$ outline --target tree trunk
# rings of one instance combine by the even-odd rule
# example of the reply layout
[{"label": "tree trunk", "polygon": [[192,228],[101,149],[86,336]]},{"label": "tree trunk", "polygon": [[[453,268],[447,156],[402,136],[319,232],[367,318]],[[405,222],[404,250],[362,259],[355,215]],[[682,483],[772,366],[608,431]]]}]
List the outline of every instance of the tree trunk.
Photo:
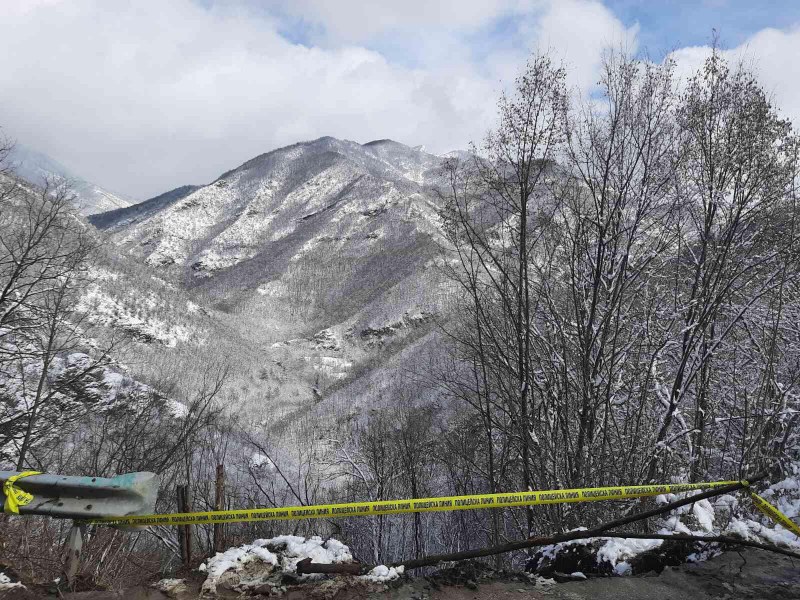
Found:
[{"label": "tree trunk", "polygon": [[[216,468],[215,503],[215,511],[224,510],[224,480],[225,476],[224,469],[224,465],[218,464]],[[224,525],[221,523],[214,523],[214,529],[213,540],[215,553],[224,551]]]}]

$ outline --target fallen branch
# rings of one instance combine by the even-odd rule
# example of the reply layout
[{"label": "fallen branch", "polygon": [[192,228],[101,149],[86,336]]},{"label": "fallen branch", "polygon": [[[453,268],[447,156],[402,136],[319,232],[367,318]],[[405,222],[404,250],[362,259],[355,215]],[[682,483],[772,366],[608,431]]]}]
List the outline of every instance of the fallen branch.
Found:
[{"label": "fallen branch", "polygon": [[[675,501],[653,509],[629,515],[601,525],[589,530],[567,532],[548,536],[539,536],[491,547],[448,554],[435,555],[396,563],[391,566],[403,566],[407,570],[436,565],[442,562],[451,562],[483,557],[541,546],[590,537],[602,537],[605,532],[625,525],[669,512],[677,508],[705,499],[742,489],[746,486],[741,481],[732,484],[712,489],[702,493]],[[767,477],[767,473],[761,473],[747,479],[751,484]]]},{"label": "fallen branch", "polygon": [[296,567],[298,575],[314,573],[337,574],[360,575],[368,572],[370,568],[360,563],[336,563],[332,564],[326,563],[312,563],[311,558],[305,558],[297,563]]}]

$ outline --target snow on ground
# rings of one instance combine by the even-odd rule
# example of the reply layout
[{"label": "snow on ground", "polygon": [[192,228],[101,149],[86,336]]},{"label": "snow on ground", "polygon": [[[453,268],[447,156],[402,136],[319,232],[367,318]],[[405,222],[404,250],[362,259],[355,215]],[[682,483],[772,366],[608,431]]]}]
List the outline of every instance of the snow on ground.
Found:
[{"label": "snow on ground", "polygon": [[313,369],[336,379],[342,379],[347,377],[353,365],[353,362],[339,357],[323,356],[318,357],[308,356],[303,357],[306,362],[312,362],[317,363],[312,365]]},{"label": "snow on ground", "polygon": [[[278,562],[277,556],[260,545],[267,540],[257,540],[251,545],[245,545],[229,549],[224,552],[217,554],[200,565],[199,570],[207,572],[207,577],[203,585],[203,590],[212,593],[216,592],[216,587],[221,577],[229,571],[242,572],[247,564],[256,561],[264,565],[275,566]],[[239,581],[240,585],[252,582],[240,576]],[[261,584],[260,577],[257,582]],[[265,572],[270,573],[271,569]]]},{"label": "snow on ground", "polygon": [[[316,536],[307,539],[299,536],[283,535],[268,539],[258,539],[252,543],[229,549],[205,561],[198,569],[208,574],[202,588],[204,592],[214,593],[218,585],[223,582],[239,590],[252,589],[263,586],[281,587],[281,575],[287,573],[296,574],[298,562],[309,557],[313,562],[326,564],[352,562],[353,558],[348,547],[335,539],[324,540]],[[300,581],[319,578],[319,575],[297,576]]]},{"label": "snow on ground", "polygon": [[79,301],[79,310],[89,315],[89,320],[94,323],[120,328],[143,340],[155,340],[168,347],[175,347],[180,342],[187,342],[191,336],[191,332],[186,326],[170,324],[165,321],[147,313],[162,306],[163,302],[150,295],[137,299],[138,303],[147,310],[144,316],[137,315],[121,301],[113,297],[104,291],[96,284],[90,284]]},{"label": "snow on ground", "polygon": [[632,573],[632,569],[629,560],[642,553],[658,547],[663,544],[663,540],[650,540],[619,538],[611,538],[598,550],[597,559],[598,564],[604,561],[610,563],[613,567],[614,572],[618,575],[627,575]]},{"label": "snow on ground", "polygon": [[[663,540],[632,539],[626,538],[610,538],[597,537],[569,541],[542,547],[539,552],[538,568],[542,568],[547,563],[555,560],[558,555],[580,546],[596,548],[595,558],[597,566],[597,572],[608,572],[606,567],[610,567],[612,573],[622,576],[629,575],[633,573],[630,561],[641,554],[658,548],[663,544]],[[670,533],[663,530],[658,533]],[[585,528],[578,528],[578,530],[585,530]]]},{"label": "snow on ground", "polygon": [[174,400],[170,399],[166,402],[168,403],[168,407],[173,417],[180,419],[186,418],[190,412],[188,406],[181,402]]},{"label": "snow on ground", "polygon": [[251,456],[249,463],[250,469],[259,469],[263,468],[270,471],[275,470],[275,466],[271,459],[265,455],[257,452]]},{"label": "snow on ground", "polygon": [[404,572],[404,566],[392,567],[388,567],[384,565],[378,565],[365,575],[361,576],[362,579],[374,582],[381,583],[398,579]]},{"label": "snow on ground", "polygon": [[11,589],[18,588],[25,588],[25,586],[19,582],[14,582],[4,573],[0,571],[0,591],[7,591]]},{"label": "snow on ground", "polygon": [[715,512],[713,507],[707,498],[697,502],[692,505],[692,514],[698,523],[704,531],[709,532],[713,530]]},{"label": "snow on ground", "polygon": [[793,467],[796,472],[791,476],[770,486],[761,495],[765,499],[774,505],[784,514],[789,518],[796,521],[800,515],[800,465],[795,464]]},{"label": "snow on ground", "polygon": [[[325,540],[317,536],[306,538],[290,535],[283,535],[268,539],[258,539],[251,543],[229,549],[206,560],[198,569],[207,574],[202,589],[204,593],[213,594],[220,585],[242,592],[254,591],[261,593],[281,591],[285,575],[289,574],[300,583],[322,579],[327,576],[316,574],[297,575],[297,562],[308,558],[314,563],[329,564],[354,562],[348,546],[333,538]],[[400,578],[405,568],[379,565],[357,579],[366,583],[384,583]],[[264,455],[254,455],[254,459]]]},{"label": "snow on ground", "polygon": [[[746,494],[740,493],[735,495],[727,494],[710,499],[703,499],[677,509],[670,515],[663,519],[657,533],[662,535],[683,534],[698,536],[727,535],[747,540],[773,544],[800,551],[800,538],[756,511]],[[631,560],[644,553],[660,547],[665,541],[655,540],[616,538],[605,538],[601,537],[570,541],[543,547],[540,551],[539,568],[560,554],[578,546],[591,546],[596,548],[596,561],[599,568],[606,563],[615,575],[629,575],[633,573]],[[800,477],[790,477],[767,488],[762,495],[776,506],[790,518],[796,519],[800,510],[800,498],[796,495],[800,487]],[[690,562],[702,562],[719,552],[709,545],[708,550],[691,554],[685,559]],[[681,494],[669,494],[656,497],[658,504],[665,504],[686,496],[700,493],[698,490]]]}]

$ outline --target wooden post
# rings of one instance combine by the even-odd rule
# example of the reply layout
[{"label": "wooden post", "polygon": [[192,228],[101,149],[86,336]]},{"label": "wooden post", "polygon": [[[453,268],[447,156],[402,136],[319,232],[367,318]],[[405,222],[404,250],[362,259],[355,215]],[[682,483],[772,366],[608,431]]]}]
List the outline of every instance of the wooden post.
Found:
[{"label": "wooden post", "polygon": [[[224,480],[225,476],[224,469],[224,465],[218,464],[216,468],[215,506],[215,510],[224,510]],[[224,549],[224,525],[221,523],[214,523],[214,550],[221,553]]]},{"label": "wooden post", "polygon": [[[191,564],[191,525],[178,525],[179,546],[182,560],[185,567],[190,568]],[[188,485],[179,485],[176,487],[177,499],[178,512],[191,512]]]}]

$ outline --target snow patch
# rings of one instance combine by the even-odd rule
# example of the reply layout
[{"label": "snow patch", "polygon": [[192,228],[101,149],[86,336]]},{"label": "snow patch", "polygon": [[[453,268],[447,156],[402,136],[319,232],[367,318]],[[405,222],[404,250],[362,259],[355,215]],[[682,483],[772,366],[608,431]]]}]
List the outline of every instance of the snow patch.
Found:
[{"label": "snow patch", "polygon": [[625,538],[611,538],[597,551],[597,560],[598,564],[604,561],[614,565],[615,569],[618,564],[626,561],[642,553],[660,546],[663,544],[663,540],[632,539]]},{"label": "snow patch", "polygon": [[163,579],[153,584],[152,587],[168,595],[173,596],[183,593],[187,591],[186,583],[186,579],[176,579]]},{"label": "snow patch", "polygon": [[360,577],[360,579],[381,583],[391,581],[399,578],[404,572],[404,568],[402,565],[397,567],[388,567],[384,565],[378,565],[372,569],[369,573]]},{"label": "snow patch", "polygon": [[704,499],[694,502],[692,511],[695,518],[702,529],[707,532],[713,531],[714,517],[714,509],[708,499]]},{"label": "snow patch", "polygon": [[26,588],[23,584],[19,582],[13,582],[4,572],[0,572],[0,591],[10,590],[16,588]]},{"label": "snow patch", "polygon": [[178,401],[170,399],[168,402],[168,408],[172,416],[179,419],[186,418],[189,414],[189,408],[184,404]]},{"label": "snow patch", "polygon": [[626,576],[632,574],[632,568],[630,564],[626,561],[621,561],[623,562],[617,563],[614,567],[614,573],[619,576]]},{"label": "snow patch", "polygon": [[[325,541],[317,535],[307,539],[299,536],[283,535],[268,539],[258,539],[252,543],[229,549],[210,558],[200,565],[199,570],[208,573],[202,588],[204,593],[215,593],[218,584],[223,580],[233,582],[236,588],[242,591],[264,585],[280,586],[280,573],[296,573],[298,562],[309,557],[313,562],[326,564],[352,562],[353,558],[348,547],[334,538]],[[320,576],[312,574],[297,576],[300,581],[315,579]]]},{"label": "snow patch", "polygon": [[265,455],[256,452],[250,457],[249,465],[251,469],[256,469],[265,468],[271,471],[275,469],[274,463],[272,462],[270,458]]},{"label": "snow patch", "polygon": [[580,579],[587,579],[587,577],[583,572],[577,571],[572,573],[569,576],[573,578]]}]

